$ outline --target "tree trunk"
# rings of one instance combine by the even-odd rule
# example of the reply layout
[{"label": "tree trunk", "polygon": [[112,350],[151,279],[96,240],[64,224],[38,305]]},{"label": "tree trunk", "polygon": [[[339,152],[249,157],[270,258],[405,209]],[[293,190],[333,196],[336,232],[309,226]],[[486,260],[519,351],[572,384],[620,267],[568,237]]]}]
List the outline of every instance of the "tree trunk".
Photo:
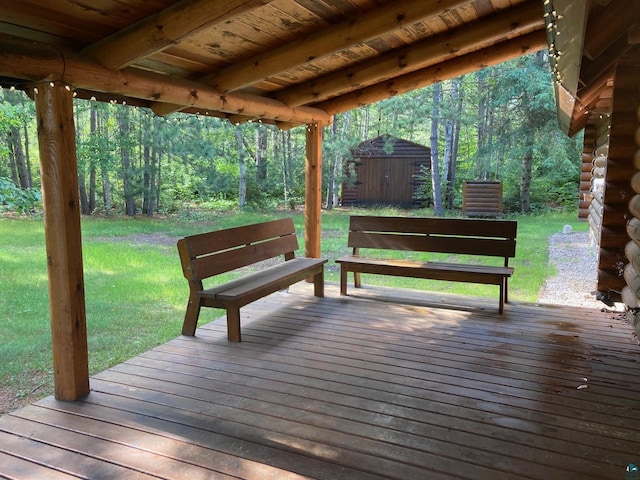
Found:
[{"label": "tree trunk", "polygon": [[153,215],[153,203],[151,179],[152,160],[151,155],[151,140],[153,136],[151,128],[151,121],[148,115],[143,115],[142,142],[142,151],[143,173],[143,194],[142,213],[149,216]]},{"label": "tree trunk", "polygon": [[488,180],[490,176],[490,152],[491,138],[493,134],[493,122],[492,93],[485,76],[488,73],[480,71],[476,74],[478,93],[478,120],[477,139],[476,178],[479,180]]},{"label": "tree trunk", "polygon": [[80,170],[78,174],[79,196],[81,208],[81,212],[83,215],[87,215],[90,213],[89,206],[87,191],[86,186],[86,175]]},{"label": "tree trunk", "polygon": [[29,188],[33,188],[33,179],[32,174],[30,154],[29,141],[29,135],[26,123],[23,127],[24,143],[24,151],[26,167],[27,171]]},{"label": "tree trunk", "polygon": [[[88,206],[88,214],[94,213],[96,206],[96,161],[93,157],[89,163],[89,183]],[[97,109],[92,103],[90,110],[90,135],[93,140],[98,133],[98,120]]]},{"label": "tree trunk", "polygon": [[522,168],[522,173],[520,189],[520,199],[521,211],[524,213],[528,213],[531,211],[530,200],[533,154],[531,147],[527,147],[525,154],[523,155]]},{"label": "tree trunk", "polygon": [[15,171],[17,175],[18,185],[21,189],[26,189],[31,188],[30,180],[30,176],[26,166],[24,153],[22,143],[22,136],[19,127],[16,126],[11,128],[8,135],[9,140],[10,156],[15,165]]},{"label": "tree trunk", "polygon": [[156,148],[154,158],[155,168],[154,172],[155,178],[154,184],[155,192],[155,211],[159,211],[161,204],[161,195],[160,197],[162,179],[161,175],[162,171],[162,153],[159,148]]},{"label": "tree trunk", "polygon": [[134,216],[136,212],[135,201],[133,190],[133,170],[131,164],[129,145],[130,140],[129,137],[130,132],[129,113],[128,108],[121,108],[118,112],[117,117],[120,134],[120,152],[122,165],[123,185],[123,192],[125,204],[125,213],[129,216]]},{"label": "tree trunk", "polygon": [[[101,161],[100,164],[101,181],[102,187],[104,208],[106,213],[110,213],[113,207],[112,188],[109,175],[110,171],[109,165],[105,161]],[[101,115],[98,119],[97,128],[97,133],[107,139],[109,135],[108,126],[108,120]]]},{"label": "tree trunk", "polygon": [[239,207],[240,209],[244,208],[246,201],[246,179],[245,158],[245,154],[242,136],[239,126],[234,127],[234,132],[236,140],[238,154],[239,170]]},{"label": "tree trunk", "polygon": [[256,133],[256,158],[255,156],[256,164],[256,177],[258,185],[263,186],[267,178],[267,161],[268,139],[268,131],[264,128],[259,128]]},{"label": "tree trunk", "polygon": [[432,186],[434,210],[434,214],[439,217],[444,215],[442,203],[438,153],[438,135],[440,108],[442,100],[442,84],[439,82],[434,84],[433,95],[433,109],[431,121],[431,133],[430,137],[431,153],[431,170]]},{"label": "tree trunk", "polygon": [[[20,127],[17,123],[9,128],[7,142],[10,160],[12,177],[14,184],[22,189],[28,189],[32,187],[32,181],[31,174],[27,165],[23,148],[23,141]],[[18,92],[8,91],[4,96],[9,104],[16,106],[23,104],[23,96]]]},{"label": "tree trunk", "polygon": [[[79,197],[81,214],[88,215],[89,211],[87,190],[86,185],[86,162],[79,163],[79,157],[78,160],[78,177]],[[75,110],[75,125],[82,125],[82,118],[81,118],[78,110]],[[76,130],[76,145],[81,144],[82,140],[80,131]]]},{"label": "tree trunk", "polygon": [[449,164],[447,180],[448,187],[447,200],[448,209],[453,209],[456,186],[456,180],[457,160],[460,135],[460,129],[463,103],[462,92],[460,85],[460,79],[457,78],[452,81],[452,102],[454,105],[454,118],[452,122],[453,126],[452,131],[452,142],[451,155],[449,159]]},{"label": "tree trunk", "polygon": [[289,204],[291,197],[291,193],[294,188],[291,145],[291,130],[281,131],[280,136],[281,154],[283,165],[283,190],[285,203]]}]

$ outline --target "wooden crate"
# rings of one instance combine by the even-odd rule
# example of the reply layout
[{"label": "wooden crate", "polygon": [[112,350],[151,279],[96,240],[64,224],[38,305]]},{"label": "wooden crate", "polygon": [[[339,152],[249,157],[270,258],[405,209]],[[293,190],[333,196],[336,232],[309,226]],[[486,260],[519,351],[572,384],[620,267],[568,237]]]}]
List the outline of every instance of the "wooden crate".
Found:
[{"label": "wooden crate", "polygon": [[473,216],[496,217],[501,215],[503,211],[502,192],[502,182],[494,181],[465,181],[463,184],[463,215],[468,216]]}]

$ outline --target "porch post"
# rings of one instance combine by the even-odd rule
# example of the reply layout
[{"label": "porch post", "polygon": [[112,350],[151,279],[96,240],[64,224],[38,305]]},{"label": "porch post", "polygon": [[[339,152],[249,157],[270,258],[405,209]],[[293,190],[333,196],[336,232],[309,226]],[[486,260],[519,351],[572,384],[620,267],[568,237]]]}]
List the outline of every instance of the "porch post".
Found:
[{"label": "porch post", "polygon": [[321,246],[320,236],[321,234],[322,176],[322,144],[323,126],[317,123],[306,125],[306,146],[305,195],[305,255],[309,257],[320,258]]},{"label": "porch post", "polygon": [[83,269],[80,224],[80,208],[77,177],[77,167],[72,94],[58,78],[46,78],[34,91],[37,118],[47,259],[55,391],[55,397],[59,400],[74,400],[89,393],[88,356]]}]

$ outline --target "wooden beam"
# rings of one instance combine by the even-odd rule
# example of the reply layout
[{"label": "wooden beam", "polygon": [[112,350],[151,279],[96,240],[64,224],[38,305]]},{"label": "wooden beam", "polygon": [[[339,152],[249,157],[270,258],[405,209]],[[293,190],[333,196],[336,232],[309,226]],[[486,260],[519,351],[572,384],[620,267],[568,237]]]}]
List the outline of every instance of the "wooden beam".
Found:
[{"label": "wooden beam", "polygon": [[321,251],[321,210],[322,194],[321,190],[322,182],[322,147],[323,127],[316,123],[312,124],[308,124],[306,128],[305,197],[305,255],[309,257],[319,258]]},{"label": "wooden beam", "polygon": [[539,30],[520,37],[495,44],[488,48],[459,57],[374,85],[337,97],[319,103],[315,106],[333,115],[376,102],[386,98],[428,86],[437,82],[453,78],[530,53],[546,48],[547,40],[544,30]]},{"label": "wooden beam", "polygon": [[[213,86],[221,92],[231,92],[248,86],[263,79],[321,58],[387,33],[391,32],[470,2],[470,0],[440,0],[435,2],[403,0],[374,9],[355,19],[350,19],[296,41],[288,43],[259,55],[234,64],[213,74],[202,77],[200,81]],[[182,110],[183,106],[164,103],[153,107],[157,115],[166,115]]]},{"label": "wooden beam", "polygon": [[624,36],[626,41],[627,31],[636,23],[640,20],[640,11],[637,0],[615,0],[606,6],[595,6],[589,13],[587,26],[588,30],[584,40],[583,54],[592,61],[601,55],[618,39]]},{"label": "wooden beam", "polygon": [[150,16],[87,47],[83,50],[83,54],[97,61],[106,68],[113,70],[120,70],[131,65],[141,58],[145,57],[174,45],[186,37],[197,32],[206,27],[225,22],[247,11],[270,2],[272,0],[182,0],[155,14]]},{"label": "wooden beam", "polygon": [[610,70],[615,67],[622,56],[629,51],[632,46],[628,44],[626,35],[620,37],[612,44],[598,57],[592,60],[583,60],[580,75],[580,80],[586,87],[605,74]]},{"label": "wooden beam", "polygon": [[0,35],[0,76],[14,77],[18,75],[27,80],[36,80],[55,72],[63,75],[66,84],[76,88],[145,100],[160,101],[197,108],[205,115],[208,111],[232,114],[241,114],[258,118],[265,118],[280,122],[330,124],[332,120],[331,116],[316,108],[305,107],[291,108],[276,100],[250,94],[233,93],[224,95],[207,85],[185,79],[176,78],[132,68],[114,72],[94,63],[88,62],[69,52],[65,52],[43,45]]},{"label": "wooden beam", "polygon": [[89,393],[88,354],[80,218],[80,205],[78,192],[75,135],[72,94],[58,78],[50,77],[34,89],[40,154],[41,175],[48,272],[49,280],[49,294],[55,391],[56,398],[60,400],[74,400]]},{"label": "wooden beam", "polygon": [[467,3],[471,0],[451,0],[429,1],[404,0],[393,2],[369,11],[354,19],[347,20],[298,40],[294,41],[232,65],[201,80],[216,87],[220,92],[229,92],[247,87],[261,80],[326,56],[383,35],[406,27]]},{"label": "wooden beam", "polygon": [[591,82],[590,84],[579,90],[576,96],[583,108],[592,105],[607,87],[612,88],[612,80],[615,74],[615,68],[612,67],[602,73],[600,77]]},{"label": "wooden beam", "polygon": [[361,88],[450,59],[462,54],[489,47],[503,38],[516,36],[544,27],[542,4],[536,1],[527,3],[508,11],[503,11],[470,26],[465,26],[437,36],[428,38],[416,44],[380,55],[346,69],[317,78],[310,82],[280,91],[273,96],[291,107],[321,101],[337,95],[342,95],[356,88]]}]

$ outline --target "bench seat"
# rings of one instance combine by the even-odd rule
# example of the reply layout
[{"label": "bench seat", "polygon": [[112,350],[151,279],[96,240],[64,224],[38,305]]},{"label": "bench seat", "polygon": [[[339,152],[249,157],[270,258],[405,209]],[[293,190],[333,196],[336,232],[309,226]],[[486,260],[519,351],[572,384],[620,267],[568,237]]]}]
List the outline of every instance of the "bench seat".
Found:
[{"label": "bench seat", "polygon": [[[287,288],[293,284],[306,279],[313,279],[315,296],[324,297],[324,266],[326,259],[303,257],[294,257],[298,245],[292,219],[288,218],[189,236],[179,240],[178,247],[184,275],[189,283],[190,292],[182,330],[183,335],[194,336],[201,307],[226,308],[228,341],[241,342],[240,317],[240,308],[260,298]],[[260,269],[236,279],[204,288],[203,280],[210,279],[218,275],[259,264]],[[265,268],[260,262],[279,258],[281,262]]]},{"label": "bench seat", "polygon": [[[347,279],[349,271],[354,274],[354,287],[361,287],[360,273],[375,274],[437,280],[496,285],[500,287],[499,312],[503,313],[504,305],[508,300],[507,282],[515,270],[508,265],[509,258],[515,257],[515,238],[517,225],[514,221],[410,217],[351,216],[348,244],[353,250],[352,254],[342,256],[336,260],[340,267],[340,295],[347,295]],[[364,249],[378,249],[432,253],[442,253],[496,257],[503,258],[504,266],[494,266],[471,263],[442,262],[384,258],[362,255]]]},{"label": "bench seat", "polygon": [[[328,260],[314,258],[298,257],[283,263],[269,267],[240,278],[198,292],[200,296],[204,298],[206,303],[210,303],[212,307],[224,307],[226,304],[236,302],[240,307],[265,296],[288,287],[293,284],[312,276],[319,272],[323,265]],[[322,296],[322,291],[314,293],[318,296]],[[216,303],[220,305],[211,304]]]}]

